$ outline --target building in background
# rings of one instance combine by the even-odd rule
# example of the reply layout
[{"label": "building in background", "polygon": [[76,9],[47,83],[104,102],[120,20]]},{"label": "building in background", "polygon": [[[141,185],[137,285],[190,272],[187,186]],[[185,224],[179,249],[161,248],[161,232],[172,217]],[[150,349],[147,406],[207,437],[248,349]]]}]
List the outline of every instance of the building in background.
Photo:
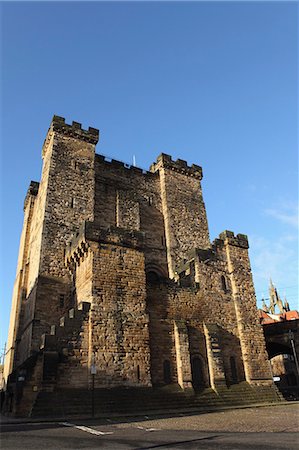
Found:
[{"label": "building in background", "polygon": [[259,310],[260,322],[263,326],[266,342],[266,346],[270,362],[274,381],[286,398],[295,399],[299,399],[299,366],[298,362],[299,342],[299,315],[297,310],[290,310],[287,299],[282,302],[277,290],[270,279],[269,294],[269,305],[263,299],[263,307]]}]

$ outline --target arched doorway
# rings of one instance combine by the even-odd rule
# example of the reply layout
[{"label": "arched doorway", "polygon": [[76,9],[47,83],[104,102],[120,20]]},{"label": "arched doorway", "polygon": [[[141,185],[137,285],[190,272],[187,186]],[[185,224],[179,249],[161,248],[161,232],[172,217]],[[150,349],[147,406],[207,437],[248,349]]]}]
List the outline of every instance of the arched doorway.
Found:
[{"label": "arched doorway", "polygon": [[149,317],[149,336],[150,358],[150,367],[152,386],[162,386],[171,383],[173,374],[171,373],[172,365],[172,331],[173,325],[171,321],[166,321],[168,305],[168,286],[165,282],[166,277],[162,268],[154,264],[146,265],[146,311]]}]

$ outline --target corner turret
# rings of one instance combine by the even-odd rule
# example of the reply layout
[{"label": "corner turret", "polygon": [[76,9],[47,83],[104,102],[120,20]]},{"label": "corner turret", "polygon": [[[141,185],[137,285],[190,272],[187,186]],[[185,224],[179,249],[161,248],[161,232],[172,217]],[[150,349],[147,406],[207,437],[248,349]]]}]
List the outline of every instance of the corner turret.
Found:
[{"label": "corner turret", "polygon": [[163,153],[162,153],[157,157],[157,162],[152,164],[150,167],[150,172],[155,172],[162,168],[170,169],[179,173],[193,177],[197,178],[197,179],[201,180],[203,176],[202,172],[202,168],[198,165],[192,164],[192,166],[188,166],[187,161],[180,159],[173,161],[171,156]]},{"label": "corner turret", "polygon": [[239,247],[241,247],[247,249],[249,248],[248,238],[247,235],[243,234],[237,234],[235,237],[234,232],[227,230],[226,230],[219,234],[219,239],[223,241],[225,243]]},{"label": "corner turret", "polygon": [[78,122],[73,121],[71,125],[65,123],[65,118],[55,115],[54,115],[51,122],[48,132],[43,145],[42,152],[43,157],[47,147],[53,133],[54,132],[61,134],[64,136],[73,138],[95,145],[98,143],[99,137],[99,130],[94,128],[90,127],[86,130],[82,129],[82,124]]}]

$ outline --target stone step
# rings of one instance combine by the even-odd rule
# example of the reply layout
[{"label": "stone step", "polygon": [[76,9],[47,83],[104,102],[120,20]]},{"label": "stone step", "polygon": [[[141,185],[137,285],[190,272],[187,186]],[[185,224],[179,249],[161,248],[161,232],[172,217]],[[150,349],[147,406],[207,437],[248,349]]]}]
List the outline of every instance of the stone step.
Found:
[{"label": "stone step", "polygon": [[[235,386],[234,391],[227,389],[222,389],[220,395],[211,389],[207,389],[202,392],[194,395],[188,394],[183,391],[145,388],[129,388],[95,389],[94,394],[95,414],[103,414],[132,413],[150,411],[157,411],[194,408],[198,408],[220,406],[228,405],[233,406],[266,402],[279,402],[275,389],[263,389],[264,395],[262,398],[253,388],[240,385],[238,390]],[[32,412],[32,416],[53,416],[61,414],[70,415],[89,415],[91,412],[91,402],[92,394],[90,390],[84,389],[66,389],[52,392],[40,392]],[[243,395],[239,395],[241,391]]]}]

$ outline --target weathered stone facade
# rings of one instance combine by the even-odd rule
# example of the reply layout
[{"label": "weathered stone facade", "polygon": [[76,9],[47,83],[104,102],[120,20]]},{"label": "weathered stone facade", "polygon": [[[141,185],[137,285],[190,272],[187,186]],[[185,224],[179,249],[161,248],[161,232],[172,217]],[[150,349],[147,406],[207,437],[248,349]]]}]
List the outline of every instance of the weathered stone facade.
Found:
[{"label": "weathered stone facade", "polygon": [[[98,387],[123,386],[159,386],[176,382],[183,388],[217,387],[234,384],[245,380],[252,385],[272,385],[272,378],[261,326],[258,317],[248,253],[248,241],[245,235],[224,231],[214,242],[210,243],[206,212],[201,190],[202,168],[196,165],[188,166],[184,160],[173,161],[169,155],[161,154],[147,172],[94,153],[99,134],[97,129],[82,130],[80,124],[67,125],[63,118],[54,116],[43,147],[43,166],[41,183],[31,182],[24,205],[24,221],[13,301],[5,369],[5,378],[25,367],[33,381],[31,388],[35,393],[52,383],[52,387],[89,387],[91,381],[90,368],[92,364],[96,367],[95,383]],[[38,376],[42,363],[47,376]],[[35,356],[39,358],[29,366],[27,362]]]}]

